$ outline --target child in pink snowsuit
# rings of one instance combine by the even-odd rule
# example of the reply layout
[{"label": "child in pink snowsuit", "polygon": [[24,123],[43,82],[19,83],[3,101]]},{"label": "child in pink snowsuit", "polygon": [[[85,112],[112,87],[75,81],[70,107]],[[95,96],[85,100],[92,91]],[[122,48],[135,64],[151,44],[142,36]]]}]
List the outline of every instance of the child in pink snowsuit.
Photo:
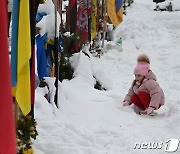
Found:
[{"label": "child in pink snowsuit", "polygon": [[131,88],[129,89],[128,93],[125,97],[124,101],[123,102],[123,106],[128,106],[132,104],[136,105],[136,106],[141,109],[140,114],[143,114],[154,115],[154,110],[156,110],[160,108],[164,103],[165,99],[163,90],[161,88],[156,80],[157,80],[155,75],[150,68],[150,63],[149,58],[147,55],[143,54],[144,55],[140,55],[137,60],[137,64],[134,70],[135,79],[132,84]]}]

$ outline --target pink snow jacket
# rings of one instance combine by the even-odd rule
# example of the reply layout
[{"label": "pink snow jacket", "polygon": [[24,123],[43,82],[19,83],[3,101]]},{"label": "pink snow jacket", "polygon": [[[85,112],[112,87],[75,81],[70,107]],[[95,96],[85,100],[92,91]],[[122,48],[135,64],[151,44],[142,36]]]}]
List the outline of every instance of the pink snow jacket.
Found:
[{"label": "pink snow jacket", "polygon": [[128,92],[128,93],[125,98],[124,101],[130,101],[128,102],[132,103],[131,98],[131,97],[136,94],[137,96],[139,92],[142,91],[149,93],[151,98],[150,105],[148,106],[156,107],[154,108],[158,109],[159,105],[164,105],[165,101],[165,98],[163,90],[161,88],[158,83],[157,83],[155,74],[151,71],[149,71],[142,82],[142,84],[140,86],[135,83],[135,81],[133,81],[132,85]]}]

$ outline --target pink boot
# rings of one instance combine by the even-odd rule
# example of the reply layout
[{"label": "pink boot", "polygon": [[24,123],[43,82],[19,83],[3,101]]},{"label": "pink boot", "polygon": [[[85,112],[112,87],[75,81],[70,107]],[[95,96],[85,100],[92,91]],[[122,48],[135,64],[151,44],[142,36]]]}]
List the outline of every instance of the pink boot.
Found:
[{"label": "pink boot", "polygon": [[149,107],[145,110],[140,111],[140,113],[138,114],[142,115],[146,114],[152,116],[156,115],[155,114],[154,109],[153,107]]}]

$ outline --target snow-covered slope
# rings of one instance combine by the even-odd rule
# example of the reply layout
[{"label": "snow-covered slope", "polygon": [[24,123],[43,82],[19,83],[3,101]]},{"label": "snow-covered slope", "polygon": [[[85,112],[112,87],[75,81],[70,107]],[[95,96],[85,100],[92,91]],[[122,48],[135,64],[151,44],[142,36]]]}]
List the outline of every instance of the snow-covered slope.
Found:
[{"label": "snow-covered slope", "polygon": [[[160,12],[154,11],[154,5],[152,1],[146,0],[134,0],[134,3],[127,10],[127,14],[124,18],[124,22],[116,28],[114,34],[116,40],[121,36],[123,41],[123,51],[119,52],[115,49],[108,50],[101,58],[96,58],[92,56],[90,59],[81,52],[74,55],[72,59],[75,70],[74,78],[70,81],[66,80],[59,84],[59,109],[57,109],[53,103],[49,104],[43,96],[43,91],[39,87],[36,91],[35,116],[38,123],[38,129],[39,135],[34,143],[35,153],[38,154],[126,154],[165,154],[164,147],[168,139],[180,139],[180,99],[179,95],[180,87],[180,63],[179,59],[180,55],[180,12]],[[140,53],[145,53],[149,55],[151,62],[151,68],[157,76],[160,85],[165,93],[166,101],[164,106],[157,111],[157,115],[153,117],[136,115],[133,106],[127,107],[123,107],[122,102],[134,78],[133,71],[136,64],[136,58]],[[134,149],[135,143],[156,143],[161,145],[160,149]],[[95,81],[93,77],[94,75],[108,91],[99,91],[93,87]],[[53,83],[53,79],[48,82]],[[176,153],[180,153],[179,149]]]}]

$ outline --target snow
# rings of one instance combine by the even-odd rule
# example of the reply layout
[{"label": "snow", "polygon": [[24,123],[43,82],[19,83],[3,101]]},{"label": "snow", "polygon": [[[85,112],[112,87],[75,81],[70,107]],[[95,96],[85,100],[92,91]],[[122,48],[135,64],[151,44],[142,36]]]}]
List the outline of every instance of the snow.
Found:
[{"label": "snow", "polygon": [[[180,63],[179,59],[180,55],[180,11],[169,12],[165,11],[154,11],[154,5],[152,1],[146,0],[134,0],[134,3],[127,10],[127,14],[124,18],[124,21],[114,30],[114,41],[121,37],[123,41],[122,45],[123,51],[120,52],[115,48],[108,49],[101,58],[94,57],[90,54],[90,58],[84,55],[82,52],[74,54],[72,58],[72,64],[75,69],[73,80],[65,80],[59,82],[58,109],[51,98],[50,104],[43,95],[47,93],[47,89],[39,88],[36,89],[35,108],[35,117],[38,123],[37,128],[39,134],[33,145],[35,150],[35,154],[132,154],[165,154],[164,150],[165,144],[168,139],[180,139],[180,101],[179,97],[180,85]],[[141,116],[136,114],[133,106],[127,107],[122,107],[122,102],[134,78],[133,71],[136,64],[137,56],[145,52],[150,58],[151,64],[151,68],[156,75],[159,83],[163,90],[166,98],[165,105],[156,111],[157,115],[153,117],[147,116]],[[134,149],[135,143],[152,143],[154,142],[162,144],[162,149]],[[50,86],[50,92],[53,97],[55,88],[53,85],[55,78],[45,78]],[[107,91],[94,89],[95,77]],[[180,148],[175,152],[180,154]]]},{"label": "snow", "polygon": [[[44,4],[40,4],[38,8],[38,12],[42,13],[46,13],[48,15],[43,16],[43,18],[36,24],[37,25],[35,26],[40,28],[40,35],[43,36],[46,32],[47,34],[48,39],[50,39],[54,40],[55,30],[55,23],[54,6],[52,0],[47,0]],[[57,13],[57,31],[56,35],[59,36],[59,32],[60,20],[60,16],[58,12]]]},{"label": "snow", "polygon": [[167,5],[168,7],[171,1],[172,6],[172,10],[175,11],[180,11],[180,4],[179,0],[166,0],[166,1],[159,3],[158,4],[158,5],[160,9],[166,9]]},{"label": "snow", "polygon": [[178,0],[173,0],[172,2],[172,6],[174,11],[179,11],[180,9],[180,4]]}]

